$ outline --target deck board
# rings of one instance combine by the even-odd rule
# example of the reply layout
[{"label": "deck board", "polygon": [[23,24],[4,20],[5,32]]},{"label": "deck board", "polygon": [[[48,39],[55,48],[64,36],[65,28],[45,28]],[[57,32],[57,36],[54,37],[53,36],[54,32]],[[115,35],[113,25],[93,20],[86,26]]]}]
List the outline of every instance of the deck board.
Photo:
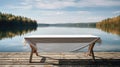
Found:
[{"label": "deck board", "polygon": [[[92,61],[90,56],[86,56],[84,52],[76,53],[51,53],[43,52],[38,54],[42,57],[40,57],[33,55],[33,63],[29,63],[29,58],[30,52],[0,52],[0,67],[6,67],[4,66],[10,67],[14,67],[15,65],[19,67],[20,66],[25,66],[25,67],[29,66],[33,66],[35,67],[39,66],[43,67],[41,66],[45,67],[43,66],[50,67],[62,67],[64,65],[68,65],[68,67],[73,65],[73,66],[77,65],[76,66],[82,65],[80,66],[84,65],[82,66],[86,65],[90,65],[93,66],[91,65],[103,66],[103,67],[107,65],[109,66],[110,65],[118,67],[117,66],[119,67],[120,66],[119,62],[120,64],[120,52],[95,52],[95,58],[97,59],[96,62],[98,63],[95,63]],[[39,62],[42,60],[43,63]]]}]

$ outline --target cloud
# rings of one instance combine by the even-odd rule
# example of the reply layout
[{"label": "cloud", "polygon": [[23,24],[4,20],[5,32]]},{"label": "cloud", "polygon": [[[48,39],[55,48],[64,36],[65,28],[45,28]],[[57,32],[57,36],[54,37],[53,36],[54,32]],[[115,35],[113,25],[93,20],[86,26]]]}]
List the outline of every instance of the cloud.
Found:
[{"label": "cloud", "polygon": [[[33,8],[33,5],[27,2],[27,0],[24,1],[24,0],[19,0],[15,2],[12,2],[12,0],[11,1],[12,3],[8,3],[8,4],[6,4],[3,6],[4,8],[8,8],[8,9],[20,9],[21,10],[21,9],[32,9]],[[30,1],[28,0],[28,1]],[[32,0],[31,1],[32,1]]]},{"label": "cloud", "polygon": [[73,0],[68,0],[70,1],[66,0],[39,0],[38,2],[38,0],[34,2],[36,3],[35,6],[42,9],[58,9],[68,7],[73,6],[77,3],[73,2]]},{"label": "cloud", "polygon": [[27,7],[28,9],[28,7],[32,9],[32,8],[45,9],[60,9],[70,7],[75,7],[79,8],[84,7],[102,7],[106,6],[104,7],[115,6],[120,6],[120,0],[21,0],[23,1],[18,3],[20,4],[16,5],[13,4],[12,7],[13,9],[13,7],[18,8],[18,9],[24,7],[22,8]]},{"label": "cloud", "polygon": [[104,18],[105,18],[105,17],[94,15],[93,12],[85,11],[40,11],[36,12],[33,13],[37,13],[36,17],[39,17],[35,19],[39,22],[37,23],[70,23],[85,22],[94,22],[99,21]]},{"label": "cloud", "polygon": [[64,10],[58,11],[60,10],[56,11],[58,10],[54,11],[44,11],[46,10],[41,11],[37,10],[39,11],[32,11],[35,13],[39,14],[43,16],[50,16],[48,17],[53,16],[65,16],[72,15],[70,16],[79,15],[90,15],[92,13],[89,11],[62,11]]},{"label": "cloud", "polygon": [[31,9],[33,7],[31,5],[21,6],[8,5],[5,6],[9,8],[7,9]]},{"label": "cloud", "polygon": [[77,0],[79,1],[73,0],[34,0],[32,1],[34,6],[41,9],[60,9],[68,7],[98,7],[111,6],[120,6],[120,1],[116,0]]},{"label": "cloud", "polygon": [[[19,2],[17,1],[12,3],[8,3],[5,7],[4,6],[0,6],[0,8],[2,7],[4,12],[4,8],[5,8],[10,12],[16,14],[25,16],[30,17],[31,17],[41,23],[58,23],[73,22],[73,23],[76,22],[91,22],[98,21],[102,19],[109,17],[107,16],[112,16],[113,14],[111,12],[112,10],[113,13],[116,14],[120,13],[120,11],[118,11],[113,12],[113,11],[115,11],[110,9],[115,7],[112,6],[118,6],[116,7],[120,6],[120,0],[20,0]],[[110,11],[109,12],[106,8],[107,11],[106,12],[103,8],[103,10],[100,9],[100,11],[93,9],[87,11],[87,8],[84,7],[97,7],[97,8],[101,7],[105,8],[103,7],[110,7],[111,8],[109,8],[111,11]],[[24,9],[24,11],[19,11],[23,9]],[[76,9],[78,10],[74,10],[74,8]],[[73,11],[68,11],[71,10]],[[14,9],[16,10],[13,10]]]},{"label": "cloud", "polygon": [[104,6],[106,7],[109,6],[107,7],[112,6],[120,6],[120,1],[116,0],[80,0],[77,4],[77,6],[82,7],[104,7]]},{"label": "cloud", "polygon": [[113,14],[119,14],[120,16],[120,11],[114,11]]}]

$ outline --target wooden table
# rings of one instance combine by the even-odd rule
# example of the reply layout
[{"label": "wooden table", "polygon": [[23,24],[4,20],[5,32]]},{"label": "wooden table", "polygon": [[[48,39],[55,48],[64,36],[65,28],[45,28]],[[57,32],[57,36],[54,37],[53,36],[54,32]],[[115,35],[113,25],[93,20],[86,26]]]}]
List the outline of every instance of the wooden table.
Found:
[{"label": "wooden table", "polygon": [[25,41],[29,44],[31,48],[31,52],[29,62],[32,62],[32,57],[34,52],[35,53],[37,57],[38,55],[36,43],[89,43],[88,46],[89,44],[88,51],[88,55],[92,56],[93,60],[95,61],[94,53],[93,50],[95,43],[99,41],[100,39],[101,41],[100,37],[92,35],[33,35],[25,37]]}]

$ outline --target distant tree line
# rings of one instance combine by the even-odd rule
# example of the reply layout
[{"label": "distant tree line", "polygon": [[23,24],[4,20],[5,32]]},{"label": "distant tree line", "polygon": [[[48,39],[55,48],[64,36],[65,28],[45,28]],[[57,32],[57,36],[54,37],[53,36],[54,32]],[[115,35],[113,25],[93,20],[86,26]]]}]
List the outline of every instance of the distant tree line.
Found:
[{"label": "distant tree line", "polygon": [[96,28],[96,23],[92,22],[88,23],[75,23],[74,25],[78,27],[89,28]]},{"label": "distant tree line", "polygon": [[55,24],[38,24],[38,26],[43,27],[51,26],[58,27],[74,27],[87,28],[96,28],[96,23],[59,23]]},{"label": "distant tree line", "polygon": [[120,26],[120,14],[119,16],[111,18],[108,18],[97,23],[97,26],[99,26],[102,27],[100,26],[105,27],[113,27],[113,28],[117,26]]},{"label": "distant tree line", "polygon": [[96,26],[98,28],[104,31],[111,33],[120,35],[120,15],[112,18],[108,18],[97,23]]},{"label": "distant tree line", "polygon": [[32,26],[37,26],[37,24],[36,20],[32,20],[29,18],[20,16],[16,16],[11,14],[3,13],[0,12],[0,28],[5,28],[18,27]]}]

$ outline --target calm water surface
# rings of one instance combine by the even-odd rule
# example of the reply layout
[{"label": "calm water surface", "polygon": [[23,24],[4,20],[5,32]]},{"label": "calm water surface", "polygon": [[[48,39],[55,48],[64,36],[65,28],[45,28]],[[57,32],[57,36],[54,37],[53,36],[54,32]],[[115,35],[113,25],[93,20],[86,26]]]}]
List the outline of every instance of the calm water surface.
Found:
[{"label": "calm water surface", "polygon": [[[108,33],[96,28],[86,28],[70,27],[38,27],[36,31],[32,31],[25,34],[17,35],[11,38],[4,38],[0,40],[0,52],[25,52],[30,51],[30,48],[28,44],[25,45],[24,42],[24,38],[25,36],[34,35],[83,35],[87,34],[85,35],[89,34],[93,35],[100,36],[102,40],[102,44],[96,44],[94,50],[95,51],[100,51],[104,52],[102,51],[113,52],[120,52],[120,36],[115,34]],[[63,49],[72,50],[70,51],[75,50],[73,49],[76,48],[76,50],[79,46],[78,44],[74,45],[74,44],[67,45],[69,44],[63,45],[57,45],[59,44],[55,45],[54,44],[52,45],[48,45],[49,47],[44,46],[46,45],[41,44],[42,47],[41,47],[40,51],[51,50],[55,51],[57,49],[65,50]],[[87,48],[85,48],[81,50],[76,51],[78,52],[82,51],[86,51]],[[69,48],[69,47],[72,48],[70,47],[74,47],[74,48],[70,49]],[[70,46],[68,47],[66,46]]]}]

